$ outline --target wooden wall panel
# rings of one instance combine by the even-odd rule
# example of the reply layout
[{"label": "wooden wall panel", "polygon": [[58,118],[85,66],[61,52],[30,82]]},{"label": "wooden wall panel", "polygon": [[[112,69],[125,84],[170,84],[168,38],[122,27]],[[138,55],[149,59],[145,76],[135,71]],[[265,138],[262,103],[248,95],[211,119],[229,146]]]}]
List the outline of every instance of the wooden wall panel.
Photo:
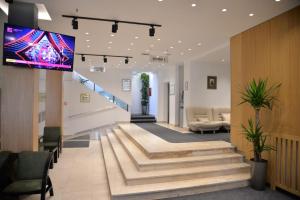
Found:
[{"label": "wooden wall panel", "polygon": [[38,150],[38,114],[39,104],[38,100],[39,82],[39,74],[38,70],[27,69],[14,67],[6,67],[3,68],[3,73],[1,103],[1,149],[15,152],[19,152],[25,150]]},{"label": "wooden wall panel", "polygon": [[63,72],[59,71],[47,71],[46,78],[46,109],[45,126],[58,126],[63,128]]},{"label": "wooden wall panel", "polygon": [[[251,147],[241,134],[240,123],[246,123],[249,117],[254,117],[254,114],[249,105],[237,105],[240,100],[240,91],[248,82],[254,78],[267,78],[270,84],[277,83],[281,83],[282,85],[277,95],[279,100],[272,111],[268,111],[264,110],[261,114],[265,132],[271,136],[280,135],[283,137],[300,137],[300,125],[299,121],[300,111],[300,106],[299,102],[300,96],[299,82],[300,78],[300,6],[292,10],[237,35],[231,38],[231,56],[232,78],[232,133],[231,137],[232,141],[246,156],[249,159],[252,155]],[[278,155],[286,155],[288,160],[293,159],[290,153],[293,149],[292,142],[281,145],[286,145]],[[285,184],[291,185],[292,175],[287,173],[281,175],[279,180],[285,180]],[[275,163],[280,169],[285,170],[286,164],[284,159],[279,163]],[[275,171],[270,168],[270,178],[275,177]],[[272,162],[272,158],[268,152],[264,156]],[[300,160],[300,155],[297,154],[297,159]],[[291,165],[294,162],[287,162]],[[274,182],[276,180],[269,179]],[[288,166],[292,168],[295,166]]]}]

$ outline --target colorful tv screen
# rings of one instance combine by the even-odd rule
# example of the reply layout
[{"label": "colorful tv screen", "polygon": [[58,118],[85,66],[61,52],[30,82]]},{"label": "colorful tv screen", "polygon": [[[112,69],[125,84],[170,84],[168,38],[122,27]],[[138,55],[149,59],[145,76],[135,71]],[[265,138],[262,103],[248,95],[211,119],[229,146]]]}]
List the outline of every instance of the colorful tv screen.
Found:
[{"label": "colorful tv screen", "polygon": [[3,65],[12,65],[30,68],[47,69],[52,70],[69,71],[73,71],[74,54],[75,44],[75,37],[41,30],[24,27],[15,25],[5,24],[4,27],[4,34],[3,57]]}]

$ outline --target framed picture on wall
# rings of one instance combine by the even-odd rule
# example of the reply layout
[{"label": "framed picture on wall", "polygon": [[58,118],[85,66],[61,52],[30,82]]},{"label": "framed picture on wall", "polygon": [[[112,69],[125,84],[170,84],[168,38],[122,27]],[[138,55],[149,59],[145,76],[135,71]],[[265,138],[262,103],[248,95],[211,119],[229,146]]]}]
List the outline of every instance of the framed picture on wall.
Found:
[{"label": "framed picture on wall", "polygon": [[83,103],[90,103],[90,94],[86,93],[81,93],[80,96],[80,102]]},{"label": "framed picture on wall", "polygon": [[126,92],[132,91],[131,90],[131,79],[122,79],[122,90]]},{"label": "framed picture on wall", "polygon": [[217,89],[217,76],[208,76],[207,79],[207,89]]}]

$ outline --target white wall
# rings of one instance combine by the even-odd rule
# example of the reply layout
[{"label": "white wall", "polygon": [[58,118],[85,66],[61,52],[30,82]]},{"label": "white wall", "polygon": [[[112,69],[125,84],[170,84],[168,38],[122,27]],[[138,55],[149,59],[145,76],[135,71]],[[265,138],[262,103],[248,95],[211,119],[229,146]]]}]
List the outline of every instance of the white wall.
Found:
[{"label": "white wall", "polygon": [[132,95],[131,112],[133,114],[140,114],[142,113],[141,104],[141,95],[140,91],[142,86],[140,78],[141,73],[134,73],[132,76],[132,89],[131,93]]},{"label": "white wall", "polygon": [[[185,63],[185,82],[188,82],[188,89],[185,93],[185,108],[194,106],[199,107],[230,107],[231,95],[231,79],[230,75],[231,73],[230,69],[230,65],[226,63],[214,63],[216,64],[210,63],[211,64],[194,61],[190,61]],[[217,90],[207,90],[207,76],[217,76]],[[186,123],[183,125],[186,126]]]},{"label": "white wall", "polygon": [[[64,134],[69,135],[74,134],[83,131],[103,126],[108,125],[114,124],[118,122],[130,121],[130,113],[116,106],[105,98],[94,92],[89,90],[79,83],[73,80],[64,80],[64,99],[65,103],[64,110]],[[80,103],[80,93],[86,93],[90,94],[90,103]],[[74,117],[76,115],[83,114],[82,116]],[[94,112],[99,111],[101,112]]]}]

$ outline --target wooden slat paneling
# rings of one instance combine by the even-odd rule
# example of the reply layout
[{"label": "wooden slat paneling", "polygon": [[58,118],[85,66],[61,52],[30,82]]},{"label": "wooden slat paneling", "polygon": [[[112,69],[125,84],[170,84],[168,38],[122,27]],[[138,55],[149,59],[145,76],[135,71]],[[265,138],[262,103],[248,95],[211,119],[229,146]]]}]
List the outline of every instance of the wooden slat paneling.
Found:
[{"label": "wooden slat paneling", "polygon": [[[248,82],[254,78],[267,78],[270,84],[277,83],[281,83],[282,85],[277,95],[278,99],[272,111],[262,111],[261,116],[265,132],[271,136],[271,142],[278,147],[277,153],[264,154],[264,158],[268,159],[271,164],[269,167],[269,179],[272,186],[278,186],[299,195],[300,181],[300,171],[299,173],[300,164],[299,141],[294,138],[300,136],[300,125],[299,121],[300,111],[300,106],[299,102],[300,96],[299,84],[300,76],[300,6],[272,19],[237,35],[231,38],[231,53],[232,101],[232,115],[231,119],[232,129],[231,141],[243,152],[249,160],[252,156],[252,146],[241,136],[240,123],[246,123],[249,117],[254,117],[254,114],[249,105],[237,105],[240,100],[240,91]],[[281,136],[273,138],[275,134]]]}]

